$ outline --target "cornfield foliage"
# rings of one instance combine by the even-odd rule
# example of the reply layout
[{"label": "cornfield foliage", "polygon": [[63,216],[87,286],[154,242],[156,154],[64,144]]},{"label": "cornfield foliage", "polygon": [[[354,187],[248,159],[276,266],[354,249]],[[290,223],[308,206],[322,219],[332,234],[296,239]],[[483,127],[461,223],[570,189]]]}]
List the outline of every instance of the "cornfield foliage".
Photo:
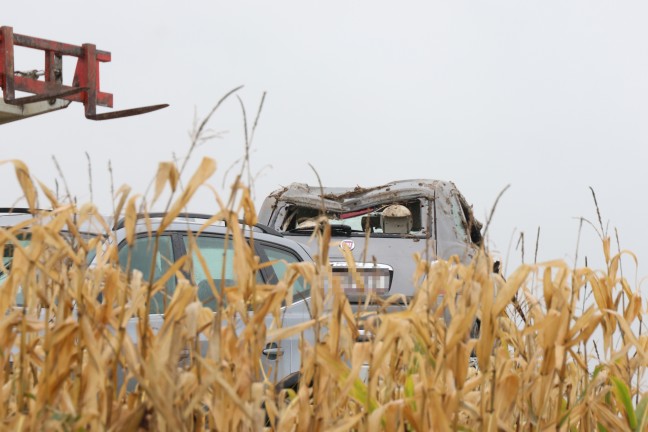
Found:
[{"label": "cornfield foliage", "polygon": [[[52,207],[45,219],[38,212],[27,222],[0,230],[1,245],[14,244],[14,262],[0,289],[0,418],[2,430],[99,430],[122,431],[153,430],[279,431],[344,430],[396,431],[459,430],[520,431],[551,430],[648,430],[648,397],[643,386],[648,338],[642,333],[644,306],[639,290],[622,277],[619,267],[622,254],[612,254],[608,237],[602,243],[605,269],[571,268],[561,261],[521,266],[505,278],[493,273],[488,256],[482,253],[468,266],[455,261],[428,262],[419,257],[414,280],[419,282],[416,296],[400,311],[365,317],[351,306],[338,285],[332,283],[327,259],[331,233],[320,233],[320,247],[314,263],[291,264],[282,281],[275,285],[258,285],[254,276],[260,267],[240,231],[239,218],[252,225],[257,220],[249,192],[238,183],[228,202],[214,194],[215,216],[228,221],[235,248],[234,260],[238,286],[225,292],[216,313],[199,303],[196,288],[185,277],[180,262],[152,285],[136,271],[126,275],[120,270],[109,224],[92,204],[77,206],[60,201],[45,185],[34,182],[23,163],[12,161],[29,206]],[[275,391],[272,371],[262,370],[259,359],[266,343],[313,330],[316,343],[303,339],[300,389]],[[155,199],[167,188],[174,192],[166,223],[181,212],[215,171],[215,162],[206,158],[182,190],[177,190],[179,172],[173,163],[161,163],[155,185]],[[299,276],[311,286],[311,319],[296,328],[281,328],[281,306],[292,297],[292,285]],[[169,276],[179,279],[160,329],[155,333],[148,325],[148,301]],[[125,217],[131,240],[136,213],[142,207],[142,198],[124,187],[115,196],[116,214]],[[89,239],[79,235],[79,225],[93,218],[106,234]],[[141,323],[136,341],[126,333],[125,323],[135,316]],[[137,383],[131,390],[118,385],[118,370]],[[17,237],[26,229],[31,233],[31,243],[21,247]],[[482,322],[478,338],[469,337],[476,317]],[[358,342],[360,325],[372,337]],[[24,295],[24,307],[15,306],[19,289]],[[368,379],[361,379],[362,364],[369,364]],[[266,328],[265,317],[275,316],[274,324]],[[93,265],[88,265],[87,255],[97,254]],[[206,349],[199,348],[200,339],[206,340]]]}]

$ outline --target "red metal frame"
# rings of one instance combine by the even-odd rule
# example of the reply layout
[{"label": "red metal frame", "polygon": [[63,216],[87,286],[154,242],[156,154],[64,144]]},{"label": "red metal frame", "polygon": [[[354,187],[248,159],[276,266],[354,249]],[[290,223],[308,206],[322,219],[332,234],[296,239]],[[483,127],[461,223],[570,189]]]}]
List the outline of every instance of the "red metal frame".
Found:
[{"label": "red metal frame", "polygon": [[[9,104],[18,105],[47,100],[60,99],[84,103],[86,118],[94,120],[104,120],[141,114],[157,110],[169,106],[164,104],[97,114],[96,106],[113,107],[113,94],[100,91],[100,81],[99,66],[101,62],[111,62],[111,52],[97,50],[95,44],[85,44],[78,46],[13,33],[12,27],[2,26],[0,30],[0,85],[3,91],[4,101]],[[14,68],[14,45],[45,51],[45,72],[43,81],[33,77],[16,75]],[[62,56],[78,57],[72,86],[62,84]],[[34,95],[16,98],[16,91],[31,93]]]}]

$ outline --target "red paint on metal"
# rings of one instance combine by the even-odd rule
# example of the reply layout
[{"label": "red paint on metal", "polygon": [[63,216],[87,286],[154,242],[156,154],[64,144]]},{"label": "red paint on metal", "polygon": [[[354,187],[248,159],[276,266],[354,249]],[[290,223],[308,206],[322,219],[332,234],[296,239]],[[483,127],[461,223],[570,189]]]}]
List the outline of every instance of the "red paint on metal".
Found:
[{"label": "red paint on metal", "polygon": [[[43,100],[60,99],[84,103],[86,118],[97,120],[111,119],[141,114],[169,106],[165,104],[111,112],[97,115],[96,106],[113,107],[113,94],[100,91],[100,79],[99,66],[101,62],[111,62],[111,52],[97,50],[95,44],[85,44],[79,46],[38,38],[13,33],[13,28],[3,25],[0,29],[0,84],[5,102],[14,105],[22,105]],[[15,75],[14,67],[14,45],[45,51],[45,67],[44,82],[35,77]],[[71,87],[62,83],[62,56],[70,56],[78,58]],[[15,91],[32,93],[33,96],[15,98]]]}]

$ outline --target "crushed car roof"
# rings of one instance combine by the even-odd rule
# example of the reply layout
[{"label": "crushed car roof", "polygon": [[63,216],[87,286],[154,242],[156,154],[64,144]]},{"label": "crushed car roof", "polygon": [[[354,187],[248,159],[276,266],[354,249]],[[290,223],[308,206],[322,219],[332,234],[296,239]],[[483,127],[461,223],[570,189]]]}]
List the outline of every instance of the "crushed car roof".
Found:
[{"label": "crushed car roof", "polygon": [[368,188],[357,186],[352,188],[338,187],[326,187],[312,186],[302,183],[294,183],[275,192],[270,196],[288,202],[316,207],[324,204],[328,210],[348,210],[382,202],[387,202],[395,200],[405,200],[409,198],[425,197],[431,199],[459,193],[454,184],[447,181],[424,179],[394,181],[383,185]]}]

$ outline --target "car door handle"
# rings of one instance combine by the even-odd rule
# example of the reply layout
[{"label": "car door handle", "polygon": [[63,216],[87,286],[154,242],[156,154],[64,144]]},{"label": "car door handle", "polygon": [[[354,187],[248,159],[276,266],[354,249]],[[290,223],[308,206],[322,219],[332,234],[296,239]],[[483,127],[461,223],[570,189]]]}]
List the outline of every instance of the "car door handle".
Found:
[{"label": "car door handle", "polygon": [[284,350],[277,345],[275,342],[269,344],[263,349],[262,353],[270,359],[273,360],[277,358],[279,356],[283,355]]}]

